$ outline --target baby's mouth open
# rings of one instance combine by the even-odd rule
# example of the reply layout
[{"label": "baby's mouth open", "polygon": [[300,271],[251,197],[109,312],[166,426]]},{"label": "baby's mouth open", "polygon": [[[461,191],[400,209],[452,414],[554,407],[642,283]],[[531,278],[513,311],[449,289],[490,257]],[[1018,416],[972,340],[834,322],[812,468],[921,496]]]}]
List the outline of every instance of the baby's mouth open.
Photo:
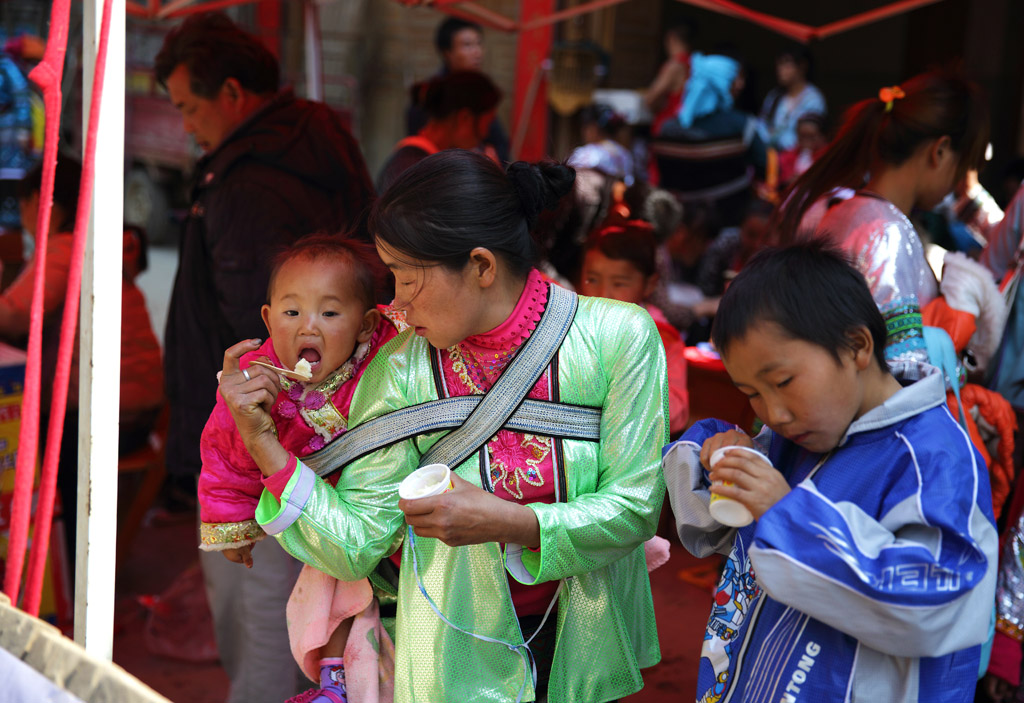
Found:
[{"label": "baby's mouth open", "polygon": [[301,350],[300,349],[299,358],[307,361],[312,369],[316,369],[320,365],[321,356],[320,352],[312,348],[305,348]]}]

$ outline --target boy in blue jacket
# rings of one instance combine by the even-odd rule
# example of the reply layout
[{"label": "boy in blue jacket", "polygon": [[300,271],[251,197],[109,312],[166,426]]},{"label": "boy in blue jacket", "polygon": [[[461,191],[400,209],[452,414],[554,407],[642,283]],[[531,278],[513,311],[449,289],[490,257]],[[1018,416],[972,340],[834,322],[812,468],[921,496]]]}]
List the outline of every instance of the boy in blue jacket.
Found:
[{"label": "boy in blue jacket", "polygon": [[[981,646],[988,634],[994,596],[998,543],[985,464],[946,407],[943,376],[937,369],[919,364],[887,365],[884,358],[885,324],[862,277],[840,256],[817,243],[764,252],[745,266],[723,296],[711,335],[734,382],[747,396],[766,428],[753,439],[726,422],[701,420],[664,452],[664,472],[681,542],[697,557],[719,552],[728,556],[705,633],[696,696],[698,703],[963,702],[973,700]],[[710,517],[709,499],[712,492],[744,504],[755,520],[741,529],[724,526]],[[716,449],[736,445],[759,449],[771,462],[742,450],[727,451],[709,472],[709,459]]]}]

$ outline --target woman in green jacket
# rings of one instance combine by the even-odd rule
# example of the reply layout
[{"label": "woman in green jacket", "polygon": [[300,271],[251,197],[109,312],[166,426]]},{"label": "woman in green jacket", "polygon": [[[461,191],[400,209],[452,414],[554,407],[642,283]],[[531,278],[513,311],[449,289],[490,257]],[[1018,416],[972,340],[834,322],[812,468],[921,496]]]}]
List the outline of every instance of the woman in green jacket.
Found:
[{"label": "woman in green jacket", "polygon": [[[319,479],[312,467],[332,463],[329,457],[295,459],[276,441],[267,412],[275,392],[267,375],[244,379],[235,359],[250,348],[244,342],[228,351],[221,388],[247,446],[268,479],[256,519],[295,557],[341,580],[375,577],[379,562],[402,562],[397,582],[395,701],[536,701],[596,703],[629,695],[643,687],[639,669],[656,664],[660,657],[643,545],[655,532],[665,490],[660,468],[661,449],[668,437],[667,388],[663,348],[653,320],[640,307],[597,298],[580,298],[545,281],[532,265],[534,250],[530,232],[539,214],[570,191],[575,173],[565,165],[513,163],[506,171],[472,152],[453,150],[431,156],[407,171],[376,203],[369,219],[379,254],[396,277],[395,307],[404,311],[410,328],[384,347],[367,370],[353,400],[346,452],[333,454],[333,467],[346,464],[335,487]],[[453,489],[439,496],[400,501],[397,485],[416,468],[441,459],[451,466]]]}]

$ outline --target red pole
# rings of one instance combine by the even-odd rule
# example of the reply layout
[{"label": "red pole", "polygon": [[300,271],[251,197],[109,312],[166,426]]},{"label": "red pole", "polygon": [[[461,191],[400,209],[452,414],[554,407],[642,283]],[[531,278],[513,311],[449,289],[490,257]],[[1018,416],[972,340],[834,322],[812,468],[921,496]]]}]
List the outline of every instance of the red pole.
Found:
[{"label": "red pole", "polygon": [[59,135],[62,75],[68,40],[70,0],[55,0],[51,8],[51,21],[43,60],[33,68],[28,77],[42,89],[46,115],[46,123],[36,240],[36,255],[24,391],[22,404],[14,489],[12,502],[6,571],[4,575],[4,591],[13,603],[17,604],[28,538],[40,419],[41,383],[41,365],[44,277]]},{"label": "red pole", "polygon": [[281,54],[281,36],[280,32],[281,22],[281,0],[263,0],[257,4],[257,19],[259,35],[269,50],[278,58]]},{"label": "red pole", "polygon": [[[549,24],[529,31],[521,31],[518,38],[517,57],[512,116],[512,133],[517,134],[521,127],[526,131],[520,152],[511,154],[517,160],[536,161],[548,155],[548,109],[546,95],[546,81],[541,76],[539,82],[531,85],[543,62],[549,58],[552,40],[552,29]],[[555,0],[520,0],[520,10],[519,23],[520,27],[551,14],[555,9]]]},{"label": "red pole", "polygon": [[40,484],[24,600],[24,611],[36,618],[39,613],[57,482],[58,466],[68,391],[69,375],[78,317],[84,259],[95,174],[96,133],[102,99],[113,0],[104,0],[103,10],[89,114],[89,119],[82,164],[82,175],[73,238],[73,249],[63,314],[48,433]]}]

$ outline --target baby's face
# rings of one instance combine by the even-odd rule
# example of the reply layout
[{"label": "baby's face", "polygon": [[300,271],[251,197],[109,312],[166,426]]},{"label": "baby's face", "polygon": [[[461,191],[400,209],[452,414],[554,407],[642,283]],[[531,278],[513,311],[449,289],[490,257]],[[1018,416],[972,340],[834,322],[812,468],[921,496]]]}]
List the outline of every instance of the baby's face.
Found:
[{"label": "baby's face", "polygon": [[262,313],[279,359],[286,367],[293,368],[301,357],[310,362],[313,384],[319,383],[344,364],[352,355],[358,343],[368,340],[373,331],[364,305],[352,290],[351,276],[347,263],[338,259],[323,258],[311,261],[305,257],[286,262],[279,270],[273,282],[271,302],[263,307]]}]

